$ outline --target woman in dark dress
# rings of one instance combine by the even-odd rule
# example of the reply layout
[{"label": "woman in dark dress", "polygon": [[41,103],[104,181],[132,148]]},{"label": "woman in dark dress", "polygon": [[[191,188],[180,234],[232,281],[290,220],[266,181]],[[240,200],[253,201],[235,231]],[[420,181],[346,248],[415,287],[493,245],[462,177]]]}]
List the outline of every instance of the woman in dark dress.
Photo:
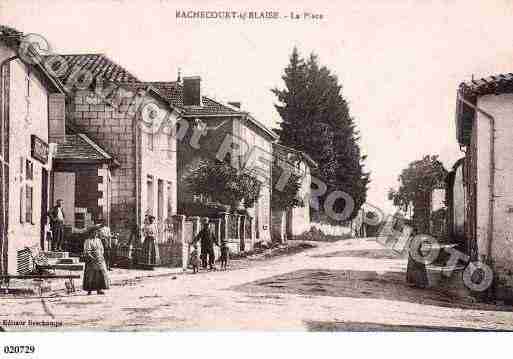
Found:
[{"label": "woman in dark dress", "polygon": [[158,244],[156,240],[157,234],[157,228],[154,216],[149,216],[147,222],[143,228],[144,236],[144,241],[142,251],[142,261],[145,266],[152,267],[157,265],[160,263],[160,259],[158,247]]},{"label": "woman in dark dress", "polygon": [[85,266],[83,282],[83,290],[87,291],[89,296],[94,289],[99,295],[104,294],[103,289],[109,289],[109,280],[104,255],[104,249],[98,232],[101,226],[95,226],[92,230],[89,236],[84,243],[84,248]]}]

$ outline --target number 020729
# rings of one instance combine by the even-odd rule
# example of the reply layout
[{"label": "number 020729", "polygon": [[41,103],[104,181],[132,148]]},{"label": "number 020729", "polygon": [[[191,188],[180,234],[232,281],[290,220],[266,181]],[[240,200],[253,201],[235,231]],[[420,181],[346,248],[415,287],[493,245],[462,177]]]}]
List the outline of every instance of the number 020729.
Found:
[{"label": "number 020729", "polygon": [[30,354],[35,353],[36,349],[34,345],[4,345],[3,348],[3,352],[6,354]]}]

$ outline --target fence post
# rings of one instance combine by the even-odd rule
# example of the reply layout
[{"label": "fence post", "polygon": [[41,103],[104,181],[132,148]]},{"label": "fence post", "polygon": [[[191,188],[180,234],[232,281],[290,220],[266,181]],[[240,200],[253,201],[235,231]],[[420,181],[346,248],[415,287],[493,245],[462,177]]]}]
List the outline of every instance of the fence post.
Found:
[{"label": "fence post", "polygon": [[220,243],[221,239],[221,221],[223,221],[219,218],[211,220],[215,223],[215,233],[216,237]]},{"label": "fence post", "polygon": [[172,217],[173,223],[174,221],[175,232],[177,236],[177,240],[180,244],[181,242],[182,250],[182,269],[185,271],[187,267],[188,255],[188,246],[185,242],[184,223],[185,225],[185,215],[173,215]]},{"label": "fence post", "polygon": [[223,239],[227,241],[228,244],[229,236],[229,214],[226,212],[224,212],[220,214],[221,216],[220,228],[221,236],[222,241]]},{"label": "fence post", "polygon": [[193,224],[193,240],[195,239],[199,232],[201,228],[200,227],[200,217],[198,216],[194,216],[190,218]]}]

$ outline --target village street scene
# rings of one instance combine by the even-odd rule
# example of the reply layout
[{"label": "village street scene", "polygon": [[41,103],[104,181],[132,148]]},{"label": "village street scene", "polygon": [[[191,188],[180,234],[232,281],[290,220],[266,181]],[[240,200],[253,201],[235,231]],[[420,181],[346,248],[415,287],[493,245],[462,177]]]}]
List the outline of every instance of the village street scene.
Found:
[{"label": "village street scene", "polygon": [[[0,332],[97,331],[187,331],[432,332],[513,331],[513,121],[513,52],[492,41],[510,24],[511,4],[471,7],[468,19],[494,18],[494,26],[488,29],[451,22],[465,6],[459,3],[355,5],[345,18],[334,5],[300,10],[193,7],[162,2],[82,2],[65,16],[66,2],[0,2]],[[84,16],[95,20],[92,27],[79,23]],[[115,25],[117,16],[136,20]],[[472,35],[472,43],[460,39]],[[490,48],[479,52],[477,44]]]}]

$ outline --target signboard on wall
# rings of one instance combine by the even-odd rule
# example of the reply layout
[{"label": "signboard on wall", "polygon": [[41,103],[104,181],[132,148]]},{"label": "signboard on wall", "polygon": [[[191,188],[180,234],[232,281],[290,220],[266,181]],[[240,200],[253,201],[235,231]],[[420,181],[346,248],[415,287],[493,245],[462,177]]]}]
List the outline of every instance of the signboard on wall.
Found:
[{"label": "signboard on wall", "polygon": [[31,135],[31,156],[45,165],[48,161],[49,149],[49,145],[44,141],[38,137],[34,135]]}]

